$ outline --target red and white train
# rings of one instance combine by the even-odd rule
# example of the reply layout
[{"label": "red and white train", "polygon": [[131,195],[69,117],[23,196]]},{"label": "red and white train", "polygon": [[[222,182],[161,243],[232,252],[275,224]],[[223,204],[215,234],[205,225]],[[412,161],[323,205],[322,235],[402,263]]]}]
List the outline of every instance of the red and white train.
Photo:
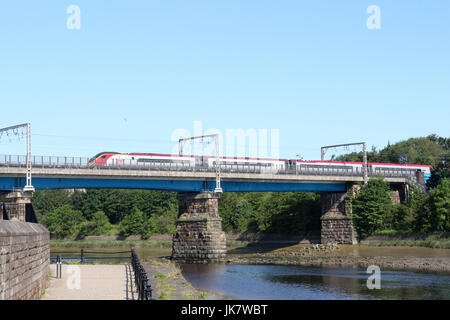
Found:
[{"label": "red and white train", "polygon": [[[276,159],[234,158],[230,157],[220,157],[221,170],[225,171],[244,171],[249,168],[257,168],[257,172],[277,174],[278,173],[318,173],[326,171],[344,175],[358,174],[362,173],[362,162],[319,161],[308,161]],[[144,153],[131,153],[103,152],[98,154],[89,160],[89,167],[100,167],[129,166],[133,167],[146,166],[152,166],[172,168],[188,168],[209,169],[214,170],[216,162],[216,157],[204,156],[187,156],[160,154]],[[428,165],[398,164],[382,163],[368,163],[368,169],[371,174],[395,173],[396,172],[400,175],[407,172],[411,174],[415,172],[420,171],[424,173],[425,182],[430,178],[432,166]]]}]

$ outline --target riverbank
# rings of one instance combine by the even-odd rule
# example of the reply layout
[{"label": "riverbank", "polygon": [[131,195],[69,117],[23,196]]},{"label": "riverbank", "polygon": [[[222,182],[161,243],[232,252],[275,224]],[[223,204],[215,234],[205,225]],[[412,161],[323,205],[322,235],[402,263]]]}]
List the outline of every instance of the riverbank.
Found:
[{"label": "riverbank", "polygon": [[436,272],[450,274],[450,250],[446,249],[417,248],[397,247],[374,247],[359,245],[354,246],[330,244],[328,245],[317,244],[315,245],[299,245],[289,246],[268,250],[263,247],[256,246],[252,246],[241,248],[235,248],[228,251],[227,257],[219,262],[228,264],[279,265],[295,265],[309,267],[357,268],[364,269],[371,265],[376,265],[385,270],[399,270],[421,272]]},{"label": "riverbank", "polygon": [[[378,265],[381,269],[392,270],[400,270],[422,272],[437,272],[450,273],[450,249],[430,248],[426,246],[400,246],[401,242],[396,242],[396,246],[380,246],[380,242],[372,242],[367,244],[351,245],[296,244],[276,241],[254,243],[256,242],[234,241],[227,241],[227,256],[217,262],[227,264],[263,264],[294,265],[314,267],[325,267],[366,268],[371,265]],[[135,248],[140,258],[144,260],[171,255],[171,240],[162,239],[158,240],[105,240],[101,241],[87,240],[72,241],[60,240],[51,240],[51,252],[65,251],[63,256],[70,257],[70,256],[79,257],[80,248],[90,248],[90,250],[119,250]],[[418,244],[420,240],[432,245],[431,241],[450,241],[447,239],[413,240],[416,242],[408,244]],[[410,240],[390,240],[394,241],[412,241]]]},{"label": "riverbank", "polygon": [[157,259],[152,259],[142,262],[143,265],[149,277],[149,283],[153,290],[152,297],[156,300],[213,300],[224,299],[224,297],[215,293],[206,291],[198,290],[191,285],[184,277],[179,267],[173,262],[169,260],[161,258],[155,258]]},{"label": "riverbank", "polygon": [[361,242],[362,245],[375,246],[393,246],[416,247],[438,248],[443,249],[450,249],[450,239],[446,238],[447,239],[426,239],[422,240],[418,239],[386,239],[366,241]]}]

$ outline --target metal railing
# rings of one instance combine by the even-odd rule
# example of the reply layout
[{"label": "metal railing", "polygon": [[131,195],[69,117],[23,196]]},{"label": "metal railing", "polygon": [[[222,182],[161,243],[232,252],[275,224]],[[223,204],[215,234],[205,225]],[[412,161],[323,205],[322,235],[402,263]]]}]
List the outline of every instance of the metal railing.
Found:
[{"label": "metal railing", "polygon": [[144,267],[140,262],[138,257],[134,249],[131,249],[131,263],[134,274],[135,279],[135,283],[137,290],[138,296],[138,300],[152,300],[152,289],[148,282],[148,277]]},{"label": "metal railing", "polygon": [[[131,267],[134,274],[136,290],[138,295],[138,300],[153,300],[152,295],[152,289],[145,269],[141,263],[134,249],[127,251],[107,251],[103,252],[89,251],[82,249],[80,251],[80,263],[84,263],[96,259],[105,259],[118,258],[117,256],[113,257],[110,255],[127,253],[127,256],[122,258],[130,259],[130,251],[131,253]],[[73,261],[74,259],[75,252],[65,252],[65,258],[63,258],[61,253],[53,251],[49,261],[56,263],[56,277],[61,279],[62,271],[62,263],[64,260],[69,261]],[[97,255],[106,255],[106,257],[99,256]],[[96,254],[97,256],[93,256],[90,254]]]},{"label": "metal railing", "polygon": [[57,261],[59,256],[61,260],[62,255],[64,255],[64,261],[75,261],[79,260],[79,264],[87,263],[100,260],[104,263],[115,263],[119,261],[125,261],[129,260],[130,256],[130,250],[124,251],[91,251],[81,248],[79,252],[77,251],[65,251],[51,252],[51,261]]},{"label": "metal railing", "polygon": [[[109,159],[105,165],[89,165],[89,158],[75,157],[41,156],[36,155],[32,157],[32,164],[33,168],[77,169],[102,170],[141,170],[164,171],[187,172],[206,172],[215,173],[216,170],[215,165],[197,164],[194,161],[190,162],[180,162],[162,161],[157,159],[140,162],[133,160]],[[221,163],[221,173],[265,174],[307,176],[339,176],[358,177],[362,176],[362,168],[356,167],[333,165],[301,164],[289,166],[282,162],[279,166],[269,166],[261,164],[253,164],[251,163],[243,164]],[[369,166],[368,176],[375,176],[380,174],[386,177],[414,177],[416,173],[416,169],[404,168],[373,168]],[[0,167],[22,168],[26,168],[26,157],[18,155],[0,155]]]}]

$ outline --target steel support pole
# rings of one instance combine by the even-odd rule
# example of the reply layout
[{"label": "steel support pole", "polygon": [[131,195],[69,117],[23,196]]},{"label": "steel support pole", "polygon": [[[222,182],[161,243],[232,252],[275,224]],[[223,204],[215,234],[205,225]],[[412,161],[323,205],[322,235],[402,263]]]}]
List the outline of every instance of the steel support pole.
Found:
[{"label": "steel support pole", "polygon": [[[205,138],[215,138],[216,158],[216,187],[214,191],[216,193],[222,193],[223,191],[221,187],[220,165],[220,161],[219,140],[219,134],[212,134],[210,135],[198,136],[186,138],[179,139],[179,155],[182,156],[183,154],[183,143],[186,141],[190,141],[199,139],[203,140]],[[194,166],[194,172],[195,170],[195,164]]]},{"label": "steel support pole", "polygon": [[366,144],[364,141],[363,146],[363,180],[365,185],[369,184],[368,183],[368,172],[367,155],[366,148]]},{"label": "steel support pole", "polygon": [[352,143],[344,144],[333,145],[321,147],[321,161],[324,161],[324,158],[326,149],[340,147],[355,145],[362,145],[363,147],[363,160],[362,171],[364,184],[367,185],[368,181],[368,169],[367,156],[366,143],[364,142],[360,142],[356,143]]},{"label": "steel support pole", "polygon": [[[31,183],[31,171],[32,167],[31,154],[31,127],[30,123],[23,123],[25,124],[21,124],[4,128],[0,128],[0,137],[3,132],[13,131],[14,134],[17,134],[17,130],[20,128],[25,128],[26,132],[26,145],[27,143],[26,150],[26,184],[24,187],[23,191],[26,192],[34,192],[35,190]],[[20,164],[20,160],[18,163]]]}]

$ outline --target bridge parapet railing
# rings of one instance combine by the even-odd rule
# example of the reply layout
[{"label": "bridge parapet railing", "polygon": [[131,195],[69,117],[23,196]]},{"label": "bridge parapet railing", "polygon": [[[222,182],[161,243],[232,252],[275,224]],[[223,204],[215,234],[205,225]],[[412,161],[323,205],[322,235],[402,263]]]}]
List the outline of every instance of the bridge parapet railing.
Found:
[{"label": "bridge parapet railing", "polygon": [[[79,157],[72,157],[50,156],[40,156],[36,155],[31,157],[32,167],[51,168],[87,168],[88,166],[89,158]],[[5,167],[13,167],[26,168],[26,156],[20,155],[0,155],[0,166]]]},{"label": "bridge parapet railing", "polygon": [[[83,157],[74,157],[44,156],[34,155],[32,158],[32,166],[36,168],[84,169],[95,170],[142,170],[165,171],[202,172],[215,172],[215,166],[200,165],[189,162],[180,162],[153,160],[142,162],[137,162],[133,160],[110,160],[104,165],[99,165],[89,166],[89,158]],[[315,176],[337,176],[362,177],[362,168],[357,167],[339,166],[328,166],[313,164],[300,164],[302,165],[283,166],[276,170],[275,174],[282,175]],[[268,167],[256,164],[221,164],[221,173],[233,173],[256,174],[273,173],[273,167]],[[373,169],[369,167],[368,176],[375,176],[380,174],[386,177],[415,177],[416,170],[407,168],[377,168]],[[26,157],[21,155],[0,155],[0,167],[13,167],[26,168]]]}]

